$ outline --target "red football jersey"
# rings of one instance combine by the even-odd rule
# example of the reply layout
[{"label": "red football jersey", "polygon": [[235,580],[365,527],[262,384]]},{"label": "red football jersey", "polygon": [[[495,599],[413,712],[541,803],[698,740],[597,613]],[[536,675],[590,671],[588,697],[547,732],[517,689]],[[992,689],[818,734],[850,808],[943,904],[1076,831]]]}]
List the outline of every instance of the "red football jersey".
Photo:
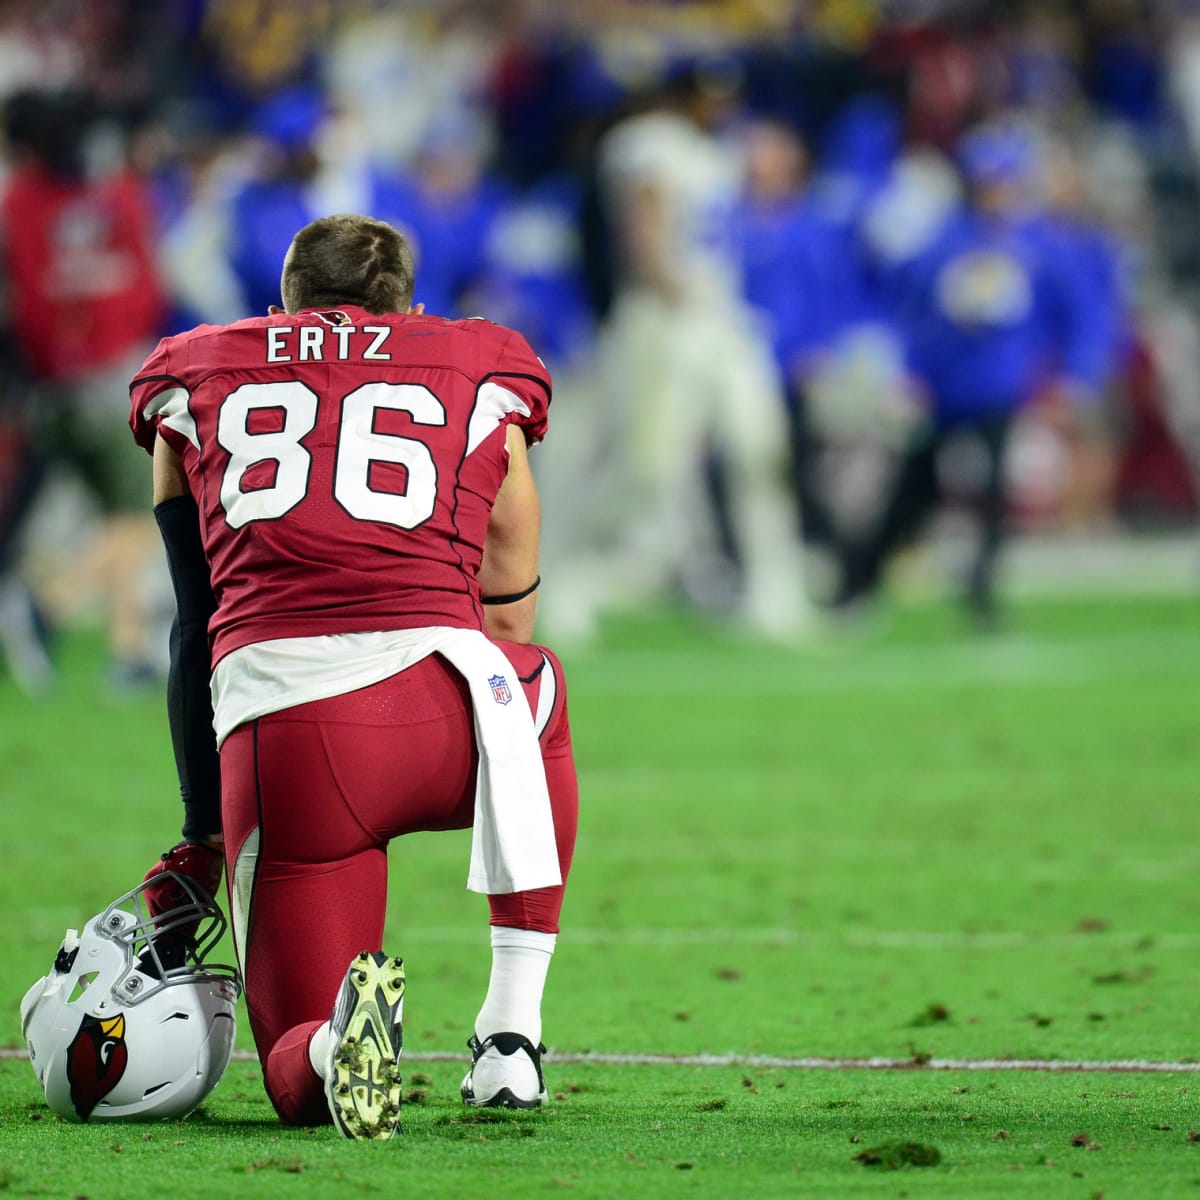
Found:
[{"label": "red football jersey", "polygon": [[15,169],[0,198],[0,219],[4,224],[3,262],[8,284],[11,328],[32,369],[45,379],[70,380],[113,362],[160,332],[166,303],[155,264],[156,228],[148,186],[131,172],[122,172],[98,182],[63,181],[34,166]]},{"label": "red football jersey", "polygon": [[544,437],[551,387],[548,371],[518,332],[484,321],[397,314],[378,316],[350,308],[247,319],[229,326],[205,326],[162,340],[131,386],[131,427],[138,442],[150,451],[158,433],[179,453],[201,513],[202,533],[218,605],[210,630],[214,663],[231,650],[255,642],[279,638],[442,625],[483,629],[477,574],[492,506],[507,472],[506,426],[515,420],[530,443]]}]

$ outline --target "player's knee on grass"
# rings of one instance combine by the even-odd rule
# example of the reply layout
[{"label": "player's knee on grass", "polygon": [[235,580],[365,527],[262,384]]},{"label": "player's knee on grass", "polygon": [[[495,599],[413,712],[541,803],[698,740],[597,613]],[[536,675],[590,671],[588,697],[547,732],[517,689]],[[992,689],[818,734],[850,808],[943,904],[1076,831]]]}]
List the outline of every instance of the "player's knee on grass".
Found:
[{"label": "player's knee on grass", "polygon": [[293,1028],[281,1036],[264,1060],[264,1083],[267,1095],[282,1123],[291,1126],[314,1126],[330,1124],[331,1117],[321,1080],[313,1070],[309,1059],[308,1042],[314,1031],[320,1027],[321,1022],[307,1022]]}]

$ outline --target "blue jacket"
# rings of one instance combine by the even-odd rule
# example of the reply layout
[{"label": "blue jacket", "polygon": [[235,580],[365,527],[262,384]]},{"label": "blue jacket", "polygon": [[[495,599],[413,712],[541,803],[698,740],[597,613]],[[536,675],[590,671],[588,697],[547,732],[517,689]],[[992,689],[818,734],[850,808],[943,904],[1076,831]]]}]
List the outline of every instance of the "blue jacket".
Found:
[{"label": "blue jacket", "polygon": [[756,310],[780,367],[788,374],[821,351],[830,349],[847,325],[863,317],[864,295],[857,246],[852,226],[833,222],[810,197],[800,197],[769,204],[746,199],[740,207],[735,227],[742,274],[743,297]]},{"label": "blue jacket", "polygon": [[882,284],[906,346],[909,367],[929,388],[934,420],[948,424],[1017,409],[1053,374],[1060,373],[1073,354],[1068,314],[1076,302],[1071,296],[1078,282],[1039,220],[1022,215],[999,220],[963,208],[926,252],[893,270]]},{"label": "blue jacket", "polygon": [[1103,392],[1126,352],[1133,319],[1125,282],[1120,245],[1104,228],[1083,218],[1073,218],[1063,214],[1048,213],[1035,225],[1034,234],[1040,239],[1059,284],[1052,294],[1051,320],[1058,353],[1054,364],[1060,374],[1098,395]]}]

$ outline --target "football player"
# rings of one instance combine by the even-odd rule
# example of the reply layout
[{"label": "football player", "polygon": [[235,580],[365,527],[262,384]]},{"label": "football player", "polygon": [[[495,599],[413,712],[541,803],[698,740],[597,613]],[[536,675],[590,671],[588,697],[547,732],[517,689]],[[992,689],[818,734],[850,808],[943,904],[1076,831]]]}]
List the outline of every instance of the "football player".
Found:
[{"label": "football player", "polygon": [[281,309],[227,326],[204,326],[162,341],[131,385],[133,436],[153,457],[155,507],[177,594],[168,708],[185,805],[184,839],[150,874],[176,870],[218,887],[224,863],[235,942],[268,1095],[287,1124],[333,1123],[347,1137],[389,1137],[399,1129],[402,961],[381,951],[387,892],[387,843],[417,830],[473,828],[468,887],[489,895],[493,973],[469,1043],[473,1059],[461,1093],[473,1105],[528,1108],[544,1102],[540,1007],[575,837],[578,798],[561,665],[552,652],[531,642],[538,584],[539,502],[526,451],[546,433],[551,378],[520,333],[480,320],[449,321],[414,307],[412,255],[396,229],[365,216],[320,218],[297,232],[283,264]]},{"label": "football player", "polygon": [[[619,579],[627,595],[614,595],[614,604],[652,596],[674,585],[719,610],[727,603],[724,562],[732,555],[738,563],[736,618],[749,632],[786,644],[802,641],[813,631],[813,610],[805,588],[798,522],[786,484],[788,434],[782,382],[756,315],[742,299],[735,216],[743,180],[741,160],[720,134],[741,101],[735,64],[707,59],[680,63],[646,109],[617,122],[600,140],[596,157],[603,206],[618,250],[614,302],[603,329],[603,369],[617,384],[612,396],[621,420],[622,498],[627,507],[611,579]],[[715,464],[724,485],[722,505],[712,506],[710,471]],[[594,604],[596,589],[575,599],[575,607]]]},{"label": "football player", "polygon": [[[120,690],[160,679],[159,662],[153,651],[154,596],[161,567],[153,522],[146,511],[138,451],[121,430],[122,391],[131,373],[143,359],[166,318],[166,300],[155,259],[155,223],[152,189],[136,170],[123,164],[97,173],[86,168],[92,119],[88,97],[75,93],[28,90],[7,97],[2,120],[9,161],[0,193],[0,270],[4,277],[6,330],[21,378],[6,381],[26,444],[21,451],[8,528],[0,527],[0,559],[15,550],[12,540],[42,494],[52,466],[66,466],[100,508],[99,533],[55,573],[48,608],[74,608],[81,596],[95,592],[104,606],[112,685]],[[18,575],[8,570],[0,582],[0,634],[16,677],[32,692],[52,683],[54,671],[36,603]]]}]

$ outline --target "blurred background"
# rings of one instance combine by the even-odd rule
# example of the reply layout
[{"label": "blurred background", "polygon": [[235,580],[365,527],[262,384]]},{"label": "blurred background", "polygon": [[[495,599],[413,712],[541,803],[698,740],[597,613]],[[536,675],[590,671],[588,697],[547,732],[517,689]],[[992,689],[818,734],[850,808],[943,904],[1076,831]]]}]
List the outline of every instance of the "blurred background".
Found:
[{"label": "blurred background", "polygon": [[822,640],[893,594],[956,596],[972,629],[1003,628],[1006,597],[1023,589],[1088,584],[1130,590],[1196,590],[1200,384],[1200,5],[1189,0],[674,0],[287,0],[5,0],[0,5],[0,282],[0,633],[6,670],[32,693],[55,679],[55,631],[89,622],[104,625],[113,690],[160,683],[172,603],[149,507],[149,464],[127,435],[127,383],[158,338],[204,322],[227,323],[277,304],[281,259],[295,230],[322,213],[359,210],[397,224],[415,244],[418,300],[445,317],[482,316],[523,331],[557,381],[549,440],[533,457],[546,504],[541,637],[566,648],[588,642],[607,613],[666,602],[788,645]]}]

